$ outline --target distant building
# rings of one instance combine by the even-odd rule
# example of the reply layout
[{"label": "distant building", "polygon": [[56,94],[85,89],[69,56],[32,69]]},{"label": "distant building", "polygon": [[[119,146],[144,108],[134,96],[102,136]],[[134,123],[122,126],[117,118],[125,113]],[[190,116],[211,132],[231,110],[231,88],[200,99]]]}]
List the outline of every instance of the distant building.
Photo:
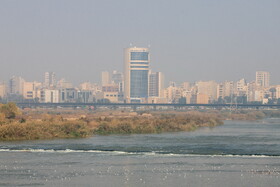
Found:
[{"label": "distant building", "polygon": [[199,93],[197,94],[193,94],[190,99],[190,103],[195,104],[209,104],[209,96],[207,94]]},{"label": "distant building", "polygon": [[3,81],[2,84],[0,81],[0,99],[3,99],[6,95],[6,85]]},{"label": "distant building", "polygon": [[72,88],[73,88],[73,84],[71,82],[67,81],[65,80],[67,79],[62,78],[64,79],[59,80],[57,83],[57,88],[61,89]]},{"label": "distant building", "polygon": [[118,84],[112,83],[114,84],[109,84],[105,86],[102,86],[102,91],[97,93],[96,94],[96,100],[99,101],[106,99],[110,101],[111,102],[118,102],[123,101],[123,92],[120,91],[119,86]]},{"label": "distant building", "polygon": [[30,99],[40,98],[40,90],[42,87],[42,83],[38,82],[24,82],[23,85],[23,98],[25,99],[32,100]]},{"label": "distant building", "polygon": [[276,91],[275,95],[277,96],[275,96],[277,100],[278,99],[280,98],[280,85],[277,85],[276,87]]},{"label": "distant building", "polygon": [[262,87],[266,88],[270,86],[270,73],[265,71],[257,71],[256,74],[256,84]]},{"label": "distant building", "polygon": [[103,71],[102,73],[101,71],[102,86],[107,86],[105,85],[111,84],[111,82],[110,73],[107,71]]},{"label": "distant building", "polygon": [[65,103],[70,103],[77,102],[78,98],[78,90],[74,88],[63,88],[59,90],[59,101]]},{"label": "distant building", "polygon": [[23,95],[23,86],[24,82],[25,82],[23,78],[15,76],[13,76],[9,81],[9,94],[12,94]]},{"label": "distant building", "polygon": [[225,82],[218,84],[217,89],[217,98],[221,98],[228,97],[232,96],[234,93],[234,85],[233,81],[225,81]]},{"label": "distant building", "polygon": [[44,85],[46,88],[55,87],[56,85],[56,76],[54,72],[45,72],[44,79]]},{"label": "distant building", "polygon": [[111,83],[118,84],[123,82],[123,73],[122,72],[114,71],[113,71],[111,81],[113,82]]},{"label": "distant building", "polygon": [[147,48],[140,48],[134,47],[132,48],[126,48],[124,52],[124,98],[126,102],[141,102],[146,99],[148,98],[149,86],[149,80],[150,60],[150,56],[149,49]]},{"label": "distant building", "polygon": [[122,101],[123,97],[122,93],[118,92],[100,92],[96,93],[96,101],[98,102],[102,102],[106,100],[109,102],[116,103],[123,101],[123,99]]},{"label": "distant building", "polygon": [[113,70],[112,79],[112,83],[118,85],[119,89],[119,92],[124,92],[124,79],[123,74],[122,72],[114,71]]},{"label": "distant building", "polygon": [[92,91],[88,90],[81,90],[79,91],[78,92],[78,102],[86,103],[90,103],[93,102],[93,98]]},{"label": "distant building", "polygon": [[45,103],[59,103],[59,90],[45,89],[43,89],[42,91],[41,89],[40,102]]},{"label": "distant building", "polygon": [[235,88],[234,93],[236,93],[237,96],[241,96],[246,95],[247,85],[246,81],[244,78],[239,80],[236,82],[236,84]]},{"label": "distant building", "polygon": [[79,86],[79,89],[84,90],[92,90],[93,89],[93,85],[89,82],[83,82],[85,83],[81,83]]},{"label": "distant building", "polygon": [[217,98],[223,98],[225,97],[224,94],[225,96],[224,91],[225,93],[224,89],[225,91],[224,84],[220,83],[222,84],[218,84],[217,89]]},{"label": "distant building", "polygon": [[190,104],[191,102],[192,93],[191,90],[187,90],[183,89],[182,92],[181,98],[182,97],[184,97],[186,100],[186,104]]},{"label": "distant building", "polygon": [[253,101],[262,102],[264,98],[265,92],[264,90],[255,90],[254,92],[254,96]]},{"label": "distant building", "polygon": [[170,81],[169,84],[169,86],[173,87],[177,87],[176,84],[176,82],[172,81]]},{"label": "distant building", "polygon": [[181,84],[181,88],[185,90],[190,90],[191,86],[190,82],[184,82]]},{"label": "distant building", "polygon": [[102,86],[102,91],[105,92],[119,92],[119,86],[115,84],[108,84],[104,86]]},{"label": "distant building", "polygon": [[214,81],[200,81],[196,83],[197,89],[197,93],[201,94],[205,94],[209,96],[210,100],[210,101],[217,100],[217,88],[218,84]]},{"label": "distant building", "polygon": [[209,96],[206,94],[198,93],[196,99],[196,104],[209,104]]},{"label": "distant building", "polygon": [[181,89],[177,87],[170,86],[164,89],[164,98],[166,98],[168,103],[174,103],[178,102],[179,98],[183,97],[182,96],[182,91]]},{"label": "distant building", "polygon": [[252,102],[255,101],[255,91],[257,90],[258,86],[255,81],[253,81],[247,84],[247,91],[246,96],[247,94],[247,100],[248,102]]},{"label": "distant building", "polygon": [[162,97],[160,98],[164,97],[164,80],[163,73],[159,72],[154,72],[149,74],[149,97]]}]

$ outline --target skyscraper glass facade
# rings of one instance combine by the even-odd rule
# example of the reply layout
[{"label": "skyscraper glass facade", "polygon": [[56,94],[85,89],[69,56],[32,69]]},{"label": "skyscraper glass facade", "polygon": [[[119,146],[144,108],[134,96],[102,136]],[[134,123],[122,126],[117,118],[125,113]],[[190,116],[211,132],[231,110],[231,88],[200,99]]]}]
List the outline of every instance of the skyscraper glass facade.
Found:
[{"label": "skyscraper glass facade", "polygon": [[132,48],[127,48],[125,49],[124,78],[124,94],[125,100],[126,98],[128,102],[141,102],[145,100],[142,100],[148,98],[149,88],[149,70],[150,58],[149,49],[147,48],[142,48],[134,47]]},{"label": "skyscraper glass facade", "polygon": [[130,60],[132,61],[129,63],[134,65],[130,66],[130,97],[133,98],[147,98],[148,96],[148,88],[149,64],[149,52],[145,51],[141,51],[137,52],[133,51],[134,52],[130,52]]},{"label": "skyscraper glass facade", "polygon": [[131,52],[131,60],[141,60],[145,61],[149,59],[149,53],[147,52]]},{"label": "skyscraper glass facade", "polygon": [[132,98],[144,98],[148,97],[148,70],[131,70],[130,75],[131,73],[130,85],[131,85],[130,89],[130,93]]}]

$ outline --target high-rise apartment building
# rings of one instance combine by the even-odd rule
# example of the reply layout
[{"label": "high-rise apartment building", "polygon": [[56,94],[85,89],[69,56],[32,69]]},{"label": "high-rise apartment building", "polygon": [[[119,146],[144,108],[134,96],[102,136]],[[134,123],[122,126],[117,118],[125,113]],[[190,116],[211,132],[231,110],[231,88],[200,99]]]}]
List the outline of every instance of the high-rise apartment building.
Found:
[{"label": "high-rise apartment building", "polygon": [[256,74],[256,84],[262,87],[265,87],[266,88],[270,86],[270,74],[269,72],[261,71],[257,71]]},{"label": "high-rise apartment building", "polygon": [[112,78],[112,83],[118,85],[119,89],[119,92],[123,92],[124,91],[123,89],[124,81],[123,74],[122,72],[114,71],[113,72],[112,76],[111,80]]},{"label": "high-rise apartment building", "polygon": [[218,84],[217,89],[217,98],[221,98],[228,97],[232,96],[234,93],[234,82],[232,81],[225,81],[225,82]]},{"label": "high-rise apartment building", "polygon": [[276,99],[279,99],[280,97],[280,85],[276,86],[276,88],[275,93],[276,91],[275,95]]},{"label": "high-rise apartment building", "polygon": [[50,87],[55,87],[56,85],[56,76],[54,72],[45,72],[44,81],[44,86],[49,88]]},{"label": "high-rise apartment building", "polygon": [[181,84],[181,88],[185,90],[190,90],[191,86],[190,82],[184,82]]},{"label": "high-rise apartment building", "polygon": [[0,82],[0,99],[3,99],[6,95],[6,84],[4,82]]},{"label": "high-rise apartment building", "polygon": [[159,72],[152,72],[154,73],[150,73],[149,78],[149,97],[164,97],[164,82],[163,73]]},{"label": "high-rise apartment building", "polygon": [[9,94],[17,94],[22,95],[23,93],[23,86],[24,82],[25,82],[23,78],[15,76],[13,76],[9,81]]},{"label": "high-rise apartment building", "polygon": [[42,87],[42,83],[38,82],[24,82],[23,87],[23,98],[26,99],[33,99],[41,97],[39,96],[40,90]]},{"label": "high-rise apartment building", "polygon": [[92,90],[92,86],[93,87],[91,83],[89,82],[84,82],[80,84],[79,87],[80,90]]},{"label": "high-rise apartment building", "polygon": [[247,83],[245,79],[243,78],[239,80],[235,83],[234,88],[234,94],[236,94],[238,96],[245,96],[247,93]]},{"label": "high-rise apartment building", "polygon": [[101,74],[102,78],[101,76],[102,82],[102,86],[107,86],[105,85],[111,84],[110,73],[107,71],[102,71]]},{"label": "high-rise apartment building", "polygon": [[59,101],[59,90],[58,90],[45,89],[41,91],[40,102],[47,103],[58,103]]},{"label": "high-rise apartment building", "polygon": [[73,88],[73,87],[72,83],[63,78],[61,79],[57,82],[57,88],[61,89],[66,88]]},{"label": "high-rise apartment building", "polygon": [[200,81],[196,83],[197,88],[198,92],[198,94],[201,93],[201,94],[205,94],[209,96],[211,102],[212,101],[217,100],[217,88],[218,84],[214,81]]},{"label": "high-rise apartment building", "polygon": [[117,72],[119,71],[114,70],[112,74],[112,78],[110,79],[112,79],[112,83],[117,84],[119,84],[123,82],[123,73],[121,72]]},{"label": "high-rise apartment building", "polygon": [[124,97],[125,101],[130,102],[141,102],[141,98],[142,99],[148,98],[149,86],[149,74],[150,56],[149,49],[147,48],[142,48],[135,47],[131,48],[126,48],[124,52]]},{"label": "high-rise apartment building", "polygon": [[257,90],[258,84],[257,85],[255,81],[253,81],[247,84],[247,91],[246,96],[247,94],[247,100],[248,102],[252,102],[255,101],[255,91]]}]

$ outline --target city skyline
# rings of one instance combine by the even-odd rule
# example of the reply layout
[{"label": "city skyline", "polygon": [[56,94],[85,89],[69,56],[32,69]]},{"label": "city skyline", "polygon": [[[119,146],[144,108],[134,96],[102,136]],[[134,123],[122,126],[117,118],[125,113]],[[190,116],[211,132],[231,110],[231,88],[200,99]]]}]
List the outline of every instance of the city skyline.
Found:
[{"label": "city skyline", "polygon": [[0,102],[7,102],[11,101],[18,102],[63,103],[74,103],[78,102],[89,103],[99,102],[128,103],[177,103],[200,104],[218,103],[222,104],[235,102],[245,104],[249,103],[276,104],[280,104],[280,85],[270,85],[270,73],[263,71],[257,71],[255,75],[255,80],[248,82],[243,78],[236,81],[229,81],[217,82],[212,80],[204,81],[197,81],[193,83],[185,81],[179,84],[170,81],[168,86],[163,85],[164,76],[162,72],[153,72],[149,69],[150,61],[150,51],[146,48],[139,48],[135,47],[125,49],[124,58],[124,72],[112,71],[101,72],[102,81],[98,83],[84,82],[76,86],[64,79],[56,80],[56,72],[44,72],[44,81],[40,82],[36,81],[31,82],[25,81],[22,77],[12,76],[8,83],[0,82]]},{"label": "city skyline", "polygon": [[[254,75],[254,76],[250,78],[246,77],[246,75],[240,77],[236,77],[234,80],[230,79],[225,79],[217,81],[218,80],[210,79],[199,79],[195,80],[189,79],[184,79],[184,77],[179,81],[173,80],[171,79],[167,76],[165,76],[164,87],[165,87],[171,82],[175,82],[178,84],[185,83],[183,82],[188,82],[193,83],[201,81],[213,81],[217,82],[232,81],[239,81],[240,79],[244,79],[247,81],[254,81],[258,82],[256,73],[259,72],[269,72],[269,77],[268,81],[273,85],[280,85],[280,79],[274,79],[275,75],[271,76],[271,73],[268,71],[266,71],[263,69],[259,70],[255,70],[249,73]],[[123,65],[123,61],[121,66],[120,64],[117,69],[117,67],[111,67],[110,70],[103,70],[102,68],[102,71],[98,72],[98,78],[94,80],[95,79],[89,80],[84,80],[78,79],[70,81],[72,79],[69,77],[63,77],[61,76],[57,77],[59,79],[65,81],[67,80],[67,82],[74,85],[73,87],[76,87],[81,84],[85,82],[89,82],[96,83],[103,85],[102,82],[103,73],[107,73],[115,71],[120,72],[124,72]],[[56,79],[56,75],[56,71],[51,70],[53,71],[43,71],[43,77],[41,74],[41,78],[37,79],[26,79],[22,76],[17,74],[12,74],[12,76],[5,79],[0,79],[0,83],[1,82],[7,83],[12,77],[17,77],[24,78],[25,81],[37,81],[46,84],[46,80],[49,75],[47,74],[51,74],[51,76],[55,76],[51,79]],[[144,47],[138,47],[134,46],[134,47],[123,48],[123,50],[135,48],[145,49],[150,52],[150,48]],[[154,63],[150,64],[150,58],[152,57],[149,57],[149,70],[152,71],[153,69],[151,68],[153,64]],[[31,76],[29,75],[28,77],[32,77],[32,73]],[[157,69],[161,72],[165,73],[159,70],[161,69]],[[122,59],[125,60],[125,57]],[[108,76],[110,75],[105,75]]]},{"label": "city skyline", "polygon": [[[270,72],[265,70],[267,69],[256,69],[251,71],[250,74],[246,76],[246,75],[239,77],[235,77],[235,79],[229,79],[227,78],[218,80],[212,79],[199,79],[201,78],[195,79],[197,80],[191,78],[189,79],[184,79],[184,76],[182,76],[180,81],[173,80],[171,79],[167,76],[164,83],[165,86],[169,84],[169,82],[175,82],[179,84],[187,81],[193,83],[200,81],[214,81],[218,82],[229,81],[237,81],[243,78],[248,81],[251,81],[256,80],[256,72]],[[85,80],[77,79],[71,79],[71,76],[67,77],[60,76],[59,78],[61,79],[65,79],[70,82],[77,86],[82,83],[85,82],[101,83],[102,85],[102,72],[115,71],[123,72],[123,62],[116,67],[110,67],[108,71],[108,68],[107,70],[103,69],[99,72],[96,74],[98,75],[96,79]],[[45,82],[46,80],[46,74],[44,73],[56,73],[56,71],[52,70],[47,70],[40,69],[40,73],[42,71],[44,75],[37,79],[32,78],[32,74],[30,74],[26,77],[30,77],[27,79],[23,79],[29,81],[34,81]],[[268,80],[274,85],[280,84],[280,79],[276,79],[274,75]],[[12,76],[11,77],[7,77],[3,79],[0,79],[0,81],[5,82],[7,82],[10,78],[14,76],[24,78],[24,76],[21,76],[22,73],[19,74],[11,74]],[[151,67],[155,64],[153,62],[150,66],[150,63],[149,66],[150,70],[155,70]],[[131,47],[123,48],[123,50],[130,48],[136,48],[136,46],[129,46]],[[139,47],[151,51],[151,49],[147,47]],[[160,68],[156,70],[160,71]],[[186,77],[188,77],[187,74]]]},{"label": "city skyline", "polygon": [[[110,72],[118,72],[123,73],[122,68],[119,72],[116,68],[112,70],[104,70],[99,72],[99,76],[98,80],[92,80],[94,81],[86,80],[79,80],[73,81],[75,82],[70,81],[69,77],[63,77],[59,75],[57,77],[57,73],[54,71],[44,71],[39,80],[35,79],[27,79],[23,76],[14,74],[6,79],[2,79],[1,78],[0,83],[8,84],[8,83],[13,77],[17,77],[21,78],[25,81],[30,82],[40,82],[44,84],[45,84],[46,80],[46,73],[54,73],[56,81],[68,81],[66,82],[72,85],[71,87],[77,87],[81,84],[82,84],[86,82],[103,85],[102,81],[103,73],[105,72],[110,74]],[[254,71],[250,73],[254,75],[255,76],[250,79],[245,78],[245,76],[242,77],[242,76],[235,79],[234,80],[226,79],[219,81],[218,81],[211,79],[207,80],[205,79],[199,79],[192,81],[186,79],[182,79],[182,81],[177,81],[168,79],[168,76],[165,75],[164,72],[160,71],[159,72],[164,74],[164,87],[168,87],[168,85],[173,83],[178,84],[183,84],[184,82],[188,82],[193,84],[197,82],[204,81],[213,81],[219,83],[230,81],[238,82],[238,81],[243,79],[247,82],[258,82],[256,76],[257,72],[264,72],[269,73],[269,81],[271,86],[280,85],[280,81],[273,81],[277,83],[276,84],[272,82],[273,76],[270,72],[262,70],[258,71]],[[113,78],[109,77],[109,81],[113,81],[111,79]]]},{"label": "city skyline", "polygon": [[[229,81],[237,81],[243,78],[248,81],[251,81],[256,80],[255,73],[258,72],[270,72],[265,70],[267,69],[256,69],[251,71],[250,74],[246,76],[246,75],[239,77],[235,77],[235,79],[229,79],[227,78],[218,80],[212,79],[195,79],[197,80],[190,78],[191,79],[186,79],[182,76],[180,81],[173,80],[168,77],[166,77],[164,84],[165,85],[169,84],[169,82],[173,82],[180,83],[186,82],[186,81],[194,83],[198,81],[209,81],[209,80],[218,82]],[[67,77],[60,76],[59,78],[62,79],[66,79],[72,83],[76,86],[84,82],[89,82],[98,83],[102,82],[102,72],[115,71],[123,72],[123,61],[121,64],[116,67],[110,67],[109,70],[102,69],[101,71],[97,73],[97,78],[95,79],[86,80],[76,79],[75,80],[71,79],[71,76]],[[30,77],[27,79],[23,79],[29,81],[34,81],[45,82],[46,77],[45,73],[56,73],[56,71],[52,70],[47,70],[40,69],[40,71],[42,71],[44,75],[37,79],[32,78],[32,74],[30,74],[26,77]],[[15,76],[24,78],[25,77],[20,75],[22,75],[22,73],[16,74],[11,73],[12,76],[1,79],[0,80],[0,81],[5,82],[7,82],[11,77]],[[276,79],[274,75],[270,79],[271,84],[275,85],[280,84],[280,79]],[[141,47],[139,48],[147,49],[151,52],[151,49],[146,47]],[[152,70],[153,63],[148,67]],[[130,48],[128,47],[127,48],[123,48],[123,50]],[[160,71],[160,68],[156,70]],[[136,46],[132,47],[131,48],[135,48]],[[188,77],[187,74],[186,77]]]},{"label": "city skyline", "polygon": [[77,1],[67,0],[38,2],[33,0],[19,1],[2,0],[0,4],[0,24],[2,25],[0,33],[0,46],[1,50],[0,57],[0,80],[6,80],[15,75],[21,76],[28,80],[42,80],[42,74],[46,71],[53,71],[77,85],[78,80],[96,82],[100,82],[100,72],[106,70],[110,71],[115,70],[122,71],[123,58],[122,54],[123,48],[134,46],[150,47],[151,53],[151,70],[160,71],[166,75],[166,81],[182,82],[186,80],[192,82],[200,80],[214,80],[218,82],[225,80],[237,80],[242,77],[252,81],[255,76],[255,71],[269,71],[272,76],[271,84],[279,84],[280,76],[278,70],[280,66],[279,59],[280,35],[279,37],[280,26],[278,22],[280,1],[263,1],[259,0],[249,1],[222,1],[216,0],[207,2],[203,1],[186,1],[180,0],[176,1],[162,0],[140,2],[123,0],[117,1]]}]

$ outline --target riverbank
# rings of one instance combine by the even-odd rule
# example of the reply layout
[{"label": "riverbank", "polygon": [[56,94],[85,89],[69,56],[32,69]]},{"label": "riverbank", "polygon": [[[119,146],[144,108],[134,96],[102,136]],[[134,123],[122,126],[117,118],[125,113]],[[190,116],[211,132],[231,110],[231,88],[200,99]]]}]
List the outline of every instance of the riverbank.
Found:
[{"label": "riverbank", "polygon": [[104,113],[90,113],[85,115],[75,114],[49,114],[43,113],[35,115],[31,112],[19,115],[13,119],[6,119],[2,118],[0,121],[0,141],[21,140],[52,139],[57,138],[84,138],[96,135],[123,134],[163,133],[166,132],[193,131],[201,127],[212,127],[223,124],[222,120],[215,114],[210,114],[191,111],[193,112],[179,113],[156,113],[152,114],[146,113],[124,112],[116,113],[107,113],[108,115]]},{"label": "riverbank", "polygon": [[193,131],[201,127],[212,127],[223,124],[223,120],[257,120],[269,117],[280,117],[280,112],[277,110],[273,111],[245,110],[203,110],[173,111],[140,111],[134,112],[127,110],[103,110],[93,111],[86,109],[81,109],[77,110],[73,109],[31,109],[19,110],[14,104],[10,103],[5,105],[0,105],[0,141],[21,140],[51,139],[60,138],[84,138],[96,135],[125,134],[163,133],[166,132]]}]

